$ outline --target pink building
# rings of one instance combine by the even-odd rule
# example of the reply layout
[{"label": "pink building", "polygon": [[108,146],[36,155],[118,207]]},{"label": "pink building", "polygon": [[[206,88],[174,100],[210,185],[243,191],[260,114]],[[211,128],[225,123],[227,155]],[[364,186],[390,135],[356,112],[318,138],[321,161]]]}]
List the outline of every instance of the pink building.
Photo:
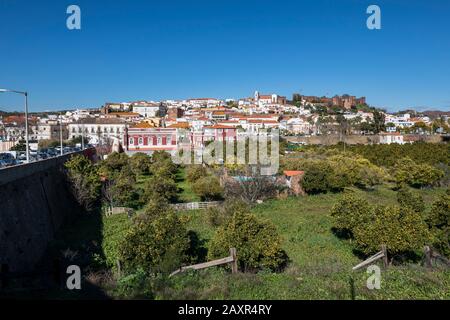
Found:
[{"label": "pink building", "polygon": [[157,128],[153,127],[147,123],[140,123],[126,130],[124,139],[125,145],[125,150],[130,153],[139,152],[151,153],[154,151],[161,151],[174,152],[177,148],[177,132],[176,128]]}]

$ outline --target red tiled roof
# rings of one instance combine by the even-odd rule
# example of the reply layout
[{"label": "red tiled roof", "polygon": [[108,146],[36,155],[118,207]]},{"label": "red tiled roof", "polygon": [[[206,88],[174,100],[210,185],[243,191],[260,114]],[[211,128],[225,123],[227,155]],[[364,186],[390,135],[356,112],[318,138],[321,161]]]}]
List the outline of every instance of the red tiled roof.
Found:
[{"label": "red tiled roof", "polygon": [[284,175],[288,176],[290,177],[304,174],[304,171],[284,171]]},{"label": "red tiled roof", "polygon": [[189,123],[185,122],[179,122],[168,126],[167,128],[181,128],[186,129],[190,127]]},{"label": "red tiled roof", "polygon": [[212,129],[235,129],[234,127],[222,125],[214,125],[212,126],[206,126],[203,128]]}]

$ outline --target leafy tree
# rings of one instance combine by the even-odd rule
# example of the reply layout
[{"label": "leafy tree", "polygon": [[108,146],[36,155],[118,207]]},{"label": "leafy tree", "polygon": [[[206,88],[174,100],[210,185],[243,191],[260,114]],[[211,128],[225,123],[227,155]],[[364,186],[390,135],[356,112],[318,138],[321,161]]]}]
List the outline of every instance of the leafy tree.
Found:
[{"label": "leafy tree", "polygon": [[226,200],[222,206],[208,208],[205,213],[208,222],[211,226],[215,227],[223,225],[233,216],[234,212],[238,211],[249,212],[250,208],[246,202],[239,200]]},{"label": "leafy tree", "polygon": [[448,193],[440,197],[437,201],[433,203],[429,217],[427,221],[433,235],[433,244],[439,252],[450,258],[450,192],[446,192]]},{"label": "leafy tree", "polygon": [[305,191],[310,194],[314,194],[331,191],[333,188],[330,181],[333,174],[333,169],[331,165],[325,161],[317,160],[310,160],[312,161],[305,162],[303,167],[302,167],[305,172],[302,182],[302,185]]},{"label": "leafy tree", "polygon": [[334,219],[334,224],[335,228],[344,234],[350,237],[353,237],[353,231],[358,225],[368,222],[373,214],[373,209],[366,200],[360,197],[356,196],[353,192],[349,192],[344,194],[342,198],[334,205],[331,211],[331,215]]},{"label": "leafy tree", "polygon": [[165,201],[170,202],[174,202],[177,198],[178,188],[174,180],[163,176],[157,175],[152,175],[147,181],[144,186],[143,201],[146,203],[152,199]]},{"label": "leafy tree", "polygon": [[237,248],[238,262],[241,270],[250,271],[266,268],[273,270],[280,270],[287,262],[287,254],[281,249],[282,240],[275,227],[271,222],[259,219],[254,215],[245,210],[237,210],[224,226],[219,227],[212,239],[208,254],[209,259],[221,258],[229,255],[229,248]]},{"label": "leafy tree", "polygon": [[113,152],[115,153],[110,154],[106,159],[101,162],[99,171],[102,176],[107,177],[110,179],[114,179],[122,170],[124,166],[129,166],[129,158],[125,153],[121,153]]},{"label": "leafy tree", "polygon": [[91,211],[100,196],[101,183],[99,177],[97,168],[92,163],[89,159],[82,155],[75,155],[65,163],[65,167],[67,170],[67,175],[71,188],[73,194],[80,205],[84,207],[87,211]]},{"label": "leafy tree", "polygon": [[377,110],[376,109],[373,113],[373,132],[376,134],[380,133],[380,132],[385,130],[385,117],[383,113]]},{"label": "leafy tree", "polygon": [[394,174],[396,181],[399,186],[403,184],[407,184],[413,187],[419,188],[421,187],[430,186],[438,182],[444,175],[444,174],[441,170],[437,169],[430,165],[426,164],[416,164],[411,158],[405,157],[407,158],[400,159],[396,164],[394,168]]},{"label": "leafy tree", "polygon": [[207,176],[199,179],[192,185],[192,189],[202,200],[207,201],[217,200],[222,198],[223,189],[220,183],[219,179],[213,176]]},{"label": "leafy tree", "polygon": [[147,154],[139,152],[134,154],[133,155],[129,160],[130,166],[135,175],[148,175],[150,172],[150,168],[152,163],[150,158]]},{"label": "leafy tree", "polygon": [[179,268],[186,259],[186,252],[189,248],[189,239],[185,223],[174,212],[168,212],[167,214],[163,214],[153,220],[147,220],[137,223],[129,230],[119,248],[119,258],[123,265],[125,270],[132,271],[141,268],[152,274],[164,273],[167,274]]},{"label": "leafy tree", "polygon": [[404,184],[398,191],[397,196],[397,200],[401,207],[407,207],[413,210],[418,213],[423,213],[425,210],[425,205],[423,197],[418,193],[413,191],[406,186]]},{"label": "leafy tree", "polygon": [[207,172],[206,168],[201,165],[192,165],[187,168],[186,177],[187,181],[191,183],[193,183],[200,179],[201,178],[207,176],[208,173]]},{"label": "leafy tree", "polygon": [[379,251],[382,244],[386,244],[388,251],[392,254],[398,254],[421,249],[430,239],[430,235],[427,226],[423,220],[420,213],[416,212],[408,207],[402,208],[395,206],[376,206],[373,217],[365,223],[360,224],[355,227],[353,232],[358,248],[367,254],[371,254]]},{"label": "leafy tree", "polygon": [[139,197],[135,189],[136,180],[134,175],[129,166],[124,166],[121,171],[117,177],[113,186],[113,190],[114,205],[121,206],[137,208],[138,204]]}]

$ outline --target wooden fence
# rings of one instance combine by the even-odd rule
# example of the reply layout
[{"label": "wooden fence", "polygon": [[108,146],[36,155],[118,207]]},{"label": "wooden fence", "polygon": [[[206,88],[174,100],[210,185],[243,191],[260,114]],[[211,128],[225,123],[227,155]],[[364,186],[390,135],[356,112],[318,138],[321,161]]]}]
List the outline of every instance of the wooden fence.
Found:
[{"label": "wooden fence", "polygon": [[181,203],[173,204],[172,206],[177,210],[190,210],[207,209],[212,207],[216,207],[223,203],[222,201],[214,201],[212,202],[197,202],[185,203]]},{"label": "wooden fence", "polygon": [[171,277],[176,274],[181,273],[187,270],[199,270],[215,266],[227,264],[231,264],[232,273],[237,273],[238,271],[237,260],[237,256],[236,249],[234,248],[230,248],[230,256],[208,262],[193,265],[182,267],[179,269],[171,273],[169,277]]},{"label": "wooden fence", "polygon": [[357,265],[352,268],[352,271],[355,271],[376,261],[380,259],[383,259],[384,266],[387,267],[388,265],[387,249],[385,245],[382,245],[381,247],[381,251],[370,257],[364,261]]},{"label": "wooden fence", "polygon": [[[433,268],[433,260],[435,263],[439,261],[448,267],[450,267],[450,260],[441,255],[434,249],[429,246],[424,246],[424,263],[427,268]],[[387,268],[389,264],[388,261],[387,249],[385,245],[381,245],[381,251],[370,257],[364,261],[357,265],[352,268],[352,271],[355,271],[363,267],[371,264],[379,259],[383,259],[383,263],[385,268]]]}]

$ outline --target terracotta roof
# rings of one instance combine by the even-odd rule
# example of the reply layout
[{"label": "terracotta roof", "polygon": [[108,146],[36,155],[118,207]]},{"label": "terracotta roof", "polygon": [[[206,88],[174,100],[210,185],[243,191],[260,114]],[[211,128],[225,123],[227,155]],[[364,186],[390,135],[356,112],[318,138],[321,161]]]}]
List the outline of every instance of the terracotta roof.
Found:
[{"label": "terracotta roof", "polygon": [[181,128],[186,129],[190,127],[189,123],[185,122],[179,122],[168,126],[167,128]]},{"label": "terracotta roof", "polygon": [[133,126],[131,127],[133,128],[151,128],[155,127],[147,122],[141,122]]},{"label": "terracotta roof", "polygon": [[108,113],[108,115],[119,116],[119,117],[136,116],[141,116],[137,113],[129,112],[111,112],[113,113]]},{"label": "terracotta roof", "polygon": [[210,126],[206,126],[203,128],[210,129],[235,129],[234,127],[222,125],[217,124],[217,125]]},{"label": "terracotta roof", "polygon": [[284,173],[283,171],[284,175],[289,176],[289,177],[296,176],[304,174],[304,171],[284,171]]},{"label": "terracotta roof", "polygon": [[268,120],[252,119],[248,119],[248,122],[253,123],[279,123],[278,121],[274,120]]}]

